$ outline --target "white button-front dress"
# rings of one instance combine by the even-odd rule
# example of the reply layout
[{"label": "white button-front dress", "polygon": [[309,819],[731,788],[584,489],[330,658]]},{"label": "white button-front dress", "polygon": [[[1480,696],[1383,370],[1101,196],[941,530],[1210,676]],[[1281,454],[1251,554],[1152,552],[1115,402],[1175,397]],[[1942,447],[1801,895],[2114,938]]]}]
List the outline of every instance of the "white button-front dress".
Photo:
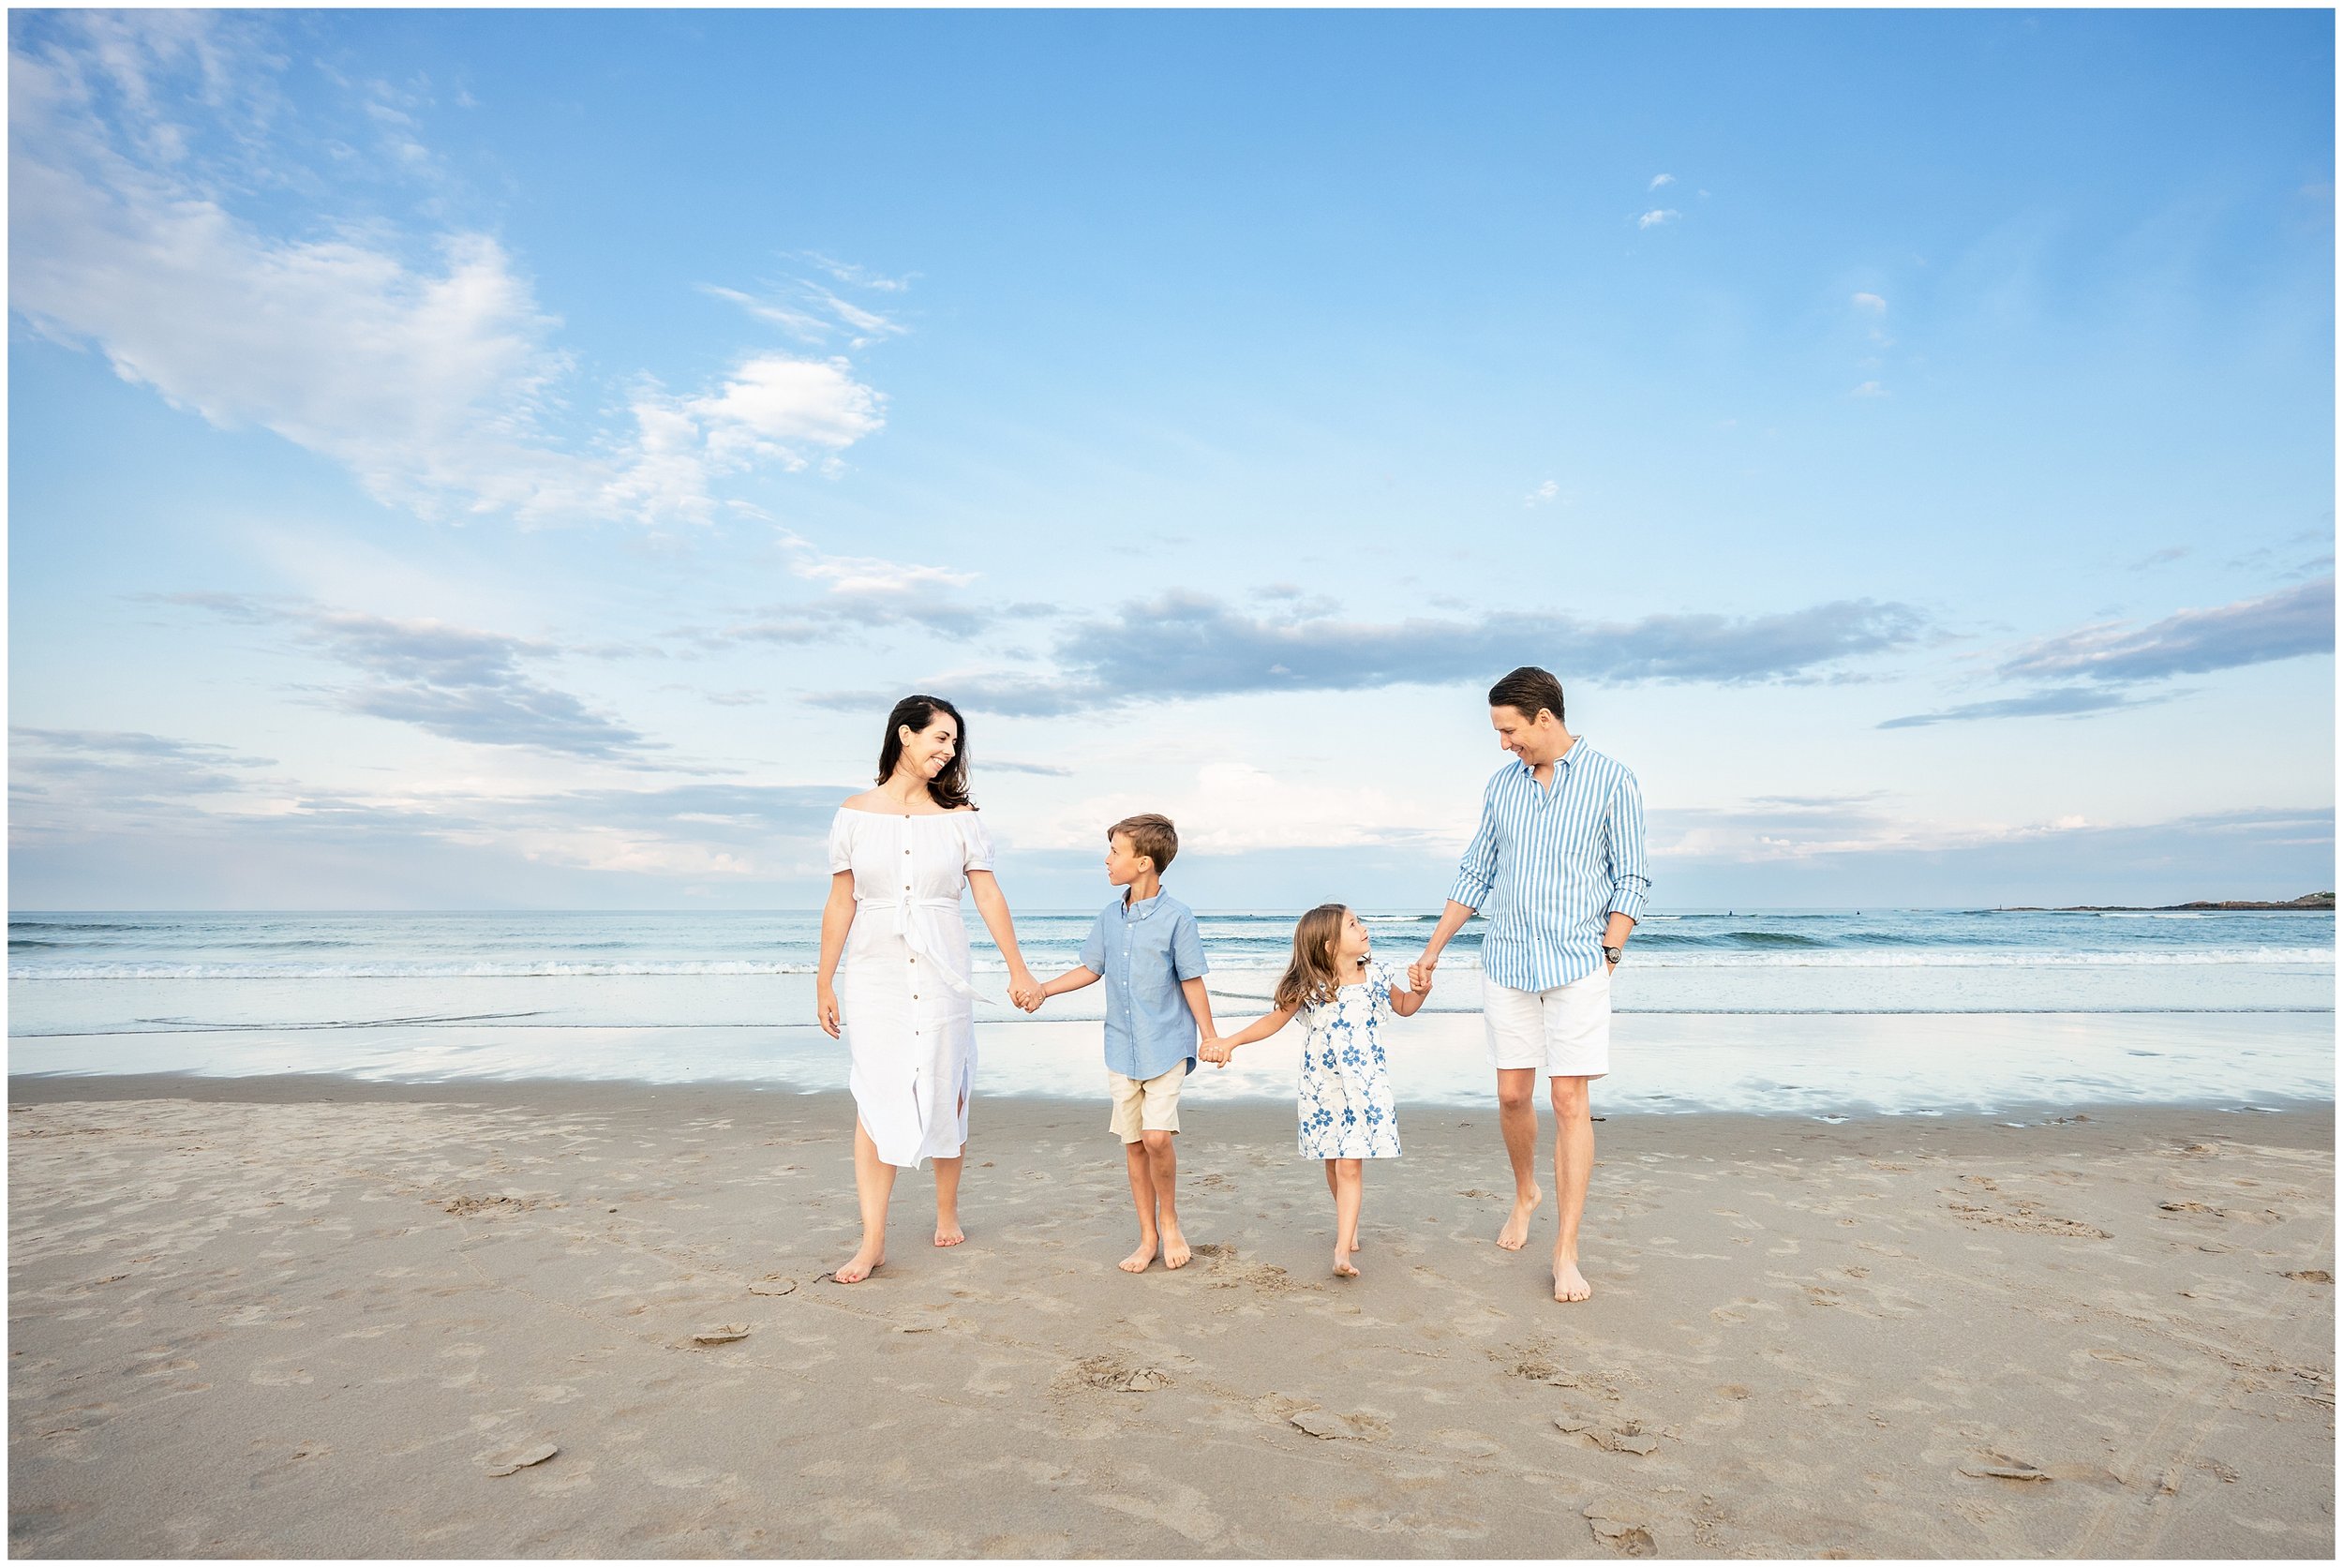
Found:
[{"label": "white button-front dress", "polygon": [[970,946],[961,909],[968,872],[992,869],[990,838],[974,811],[905,815],[840,808],[828,839],[830,870],[853,872],[857,904],[836,984],[843,1028],[851,1054],[850,1085],[861,1121],[887,1164],[915,1168],[928,1158],[959,1157],[967,1137],[969,1094],[975,1063]]}]

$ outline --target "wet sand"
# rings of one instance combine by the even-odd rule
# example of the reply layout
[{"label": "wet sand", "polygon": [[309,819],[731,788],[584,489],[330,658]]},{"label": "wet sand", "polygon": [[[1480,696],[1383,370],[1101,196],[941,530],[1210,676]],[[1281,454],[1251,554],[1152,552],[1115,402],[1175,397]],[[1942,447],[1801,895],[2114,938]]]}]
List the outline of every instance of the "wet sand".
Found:
[{"label": "wet sand", "polygon": [[1609,1117],[1587,1221],[1591,1303],[1551,1303],[1542,1233],[1522,1255],[1493,1247],[1507,1185],[1492,1113],[1402,1109],[1406,1158],[1369,1166],[1360,1280],[1329,1277],[1330,1214],[1320,1166],[1294,1157],[1290,1110],[1246,1103],[1193,1108],[1179,1145],[1191,1266],[1124,1276],[1132,1220],[1102,1102],[980,1099],[959,1248],[932,1247],[926,1176],[899,1183],[888,1267],[861,1287],[822,1281],[856,1235],[845,1101],[769,1088],[535,1083],[398,1087],[332,1079],[13,1079],[9,1119],[10,1545],[15,1555],[1617,1557],[1623,1556],[2332,1557],[2334,1550],[2334,1116],[2326,1105],[2261,1115],[2139,1106],[2015,1128],[1988,1118],[1813,1120],[1719,1115]]}]

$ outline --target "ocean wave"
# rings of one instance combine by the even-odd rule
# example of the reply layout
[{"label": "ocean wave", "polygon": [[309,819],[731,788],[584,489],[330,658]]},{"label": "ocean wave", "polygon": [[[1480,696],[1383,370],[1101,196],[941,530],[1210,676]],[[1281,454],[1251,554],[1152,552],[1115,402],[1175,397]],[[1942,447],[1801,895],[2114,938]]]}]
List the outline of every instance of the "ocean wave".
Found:
[{"label": "ocean wave", "polygon": [[[809,952],[798,958],[652,961],[464,960],[332,963],[12,962],[10,980],[216,979],[271,980],[789,977],[814,974],[816,957]],[[1771,951],[1672,950],[1648,939],[1629,954],[1630,966],[1655,970],[1883,969],[2118,969],[2259,965],[2311,966],[2333,972],[2336,954],[2328,948],[2263,948],[2157,952],[2051,951],[1932,948],[1888,950],[1804,946]],[[1216,974],[1275,975],[1285,965],[1285,952],[1212,953]],[[1451,951],[1442,962],[1446,972],[1477,971],[1483,966],[1476,953]],[[995,953],[979,950],[974,968],[996,976],[1006,968]],[[1034,948],[1027,955],[1039,969],[1058,962],[1047,948]],[[1386,953],[1380,961],[1398,968],[1412,955]]]},{"label": "ocean wave", "polygon": [[310,980],[368,978],[492,978],[655,977],[735,977],[810,975],[817,970],[814,961],[692,961],[666,963],[515,962],[373,963],[306,965],[247,963],[94,963],[10,966],[11,980],[161,979]]}]

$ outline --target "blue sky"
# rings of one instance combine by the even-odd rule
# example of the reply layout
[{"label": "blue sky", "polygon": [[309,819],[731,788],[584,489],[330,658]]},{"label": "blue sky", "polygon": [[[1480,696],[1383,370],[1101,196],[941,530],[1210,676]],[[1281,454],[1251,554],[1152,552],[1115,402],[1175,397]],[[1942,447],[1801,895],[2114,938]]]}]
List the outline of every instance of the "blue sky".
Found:
[{"label": "blue sky", "polygon": [[1436,905],[1497,754],[1480,694],[1516,662],[1557,670],[1576,728],[1643,778],[1660,907],[2100,902],[2283,895],[2333,885],[2334,39],[2329,13],[10,13],[11,903],[14,907],[803,906],[818,898],[828,810],[868,778],[887,702],[914,688],[960,700],[1012,901],[1057,908],[1093,902],[1099,829],[1132,809],[1170,811],[1187,844],[1173,883],[1200,905]]}]

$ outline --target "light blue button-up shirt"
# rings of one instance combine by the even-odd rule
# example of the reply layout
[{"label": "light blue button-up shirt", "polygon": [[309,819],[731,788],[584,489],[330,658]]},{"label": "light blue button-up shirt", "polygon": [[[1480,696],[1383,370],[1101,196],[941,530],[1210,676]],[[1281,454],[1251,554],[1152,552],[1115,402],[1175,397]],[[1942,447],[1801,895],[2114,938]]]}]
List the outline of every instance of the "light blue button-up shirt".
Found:
[{"label": "light blue button-up shirt", "polygon": [[1639,789],[1633,771],[1579,739],[1555,766],[1552,787],[1541,787],[1530,765],[1516,760],[1494,775],[1486,787],[1479,829],[1464,853],[1450,899],[1482,911],[1489,922],[1480,948],[1485,978],[1516,991],[1540,991],[1583,978],[1604,965],[1602,946],[1608,915],[1616,911],[1640,921],[1647,901],[1644,817]]},{"label": "light blue button-up shirt", "polygon": [[1103,978],[1106,988],[1104,1043],[1107,1067],[1136,1081],[1154,1078],[1184,1063],[1192,1071],[1197,1062],[1198,1025],[1181,986],[1184,980],[1203,977],[1207,969],[1194,912],[1179,901],[1160,892],[1154,898],[1127,903],[1120,898],[1101,911],[1085,940],[1078,962]]}]

